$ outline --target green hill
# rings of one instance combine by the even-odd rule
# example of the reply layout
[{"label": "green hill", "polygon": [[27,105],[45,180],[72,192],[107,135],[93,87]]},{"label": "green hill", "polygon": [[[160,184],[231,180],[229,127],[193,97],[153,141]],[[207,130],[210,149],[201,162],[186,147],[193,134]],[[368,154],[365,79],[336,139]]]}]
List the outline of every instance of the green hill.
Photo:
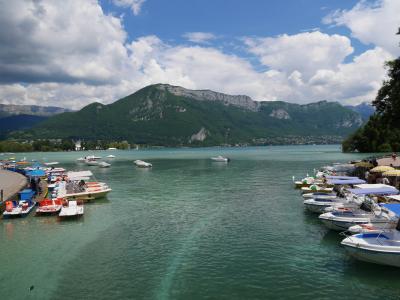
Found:
[{"label": "green hill", "polygon": [[292,104],[284,102],[257,102],[246,96],[232,96],[207,90],[194,91],[170,85],[158,84],[146,87],[109,105],[93,103],[76,112],[68,112],[50,118],[36,126],[31,130],[13,135],[27,139],[46,138],[78,138],[88,140],[126,140],[132,143],[140,144],[173,146],[182,145],[200,145],[205,146],[227,144],[257,144],[323,142],[338,142],[343,137],[354,131],[363,123],[359,114],[334,102],[323,101],[305,105]]}]

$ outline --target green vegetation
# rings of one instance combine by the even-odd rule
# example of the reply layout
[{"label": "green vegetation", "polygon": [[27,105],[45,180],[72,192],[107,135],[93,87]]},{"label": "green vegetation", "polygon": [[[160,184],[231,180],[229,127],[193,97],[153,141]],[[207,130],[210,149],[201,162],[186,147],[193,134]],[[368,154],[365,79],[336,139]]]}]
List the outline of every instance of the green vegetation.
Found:
[{"label": "green vegetation", "polygon": [[39,124],[30,130],[13,133],[12,137],[26,140],[47,139],[82,139],[88,142],[95,141],[127,141],[131,144],[169,146],[209,146],[230,144],[251,145],[289,143],[297,143],[300,139],[303,143],[326,142],[340,142],[342,138],[357,129],[362,123],[360,115],[337,103],[324,101],[305,105],[293,104],[279,101],[273,102],[263,102],[258,111],[254,111],[219,101],[197,100],[188,96],[177,95],[160,88],[160,85],[152,85],[142,89],[133,94],[108,105],[93,103],[76,112],[68,112],[50,118]]},{"label": "green vegetation", "polygon": [[348,152],[354,151],[365,152],[395,152],[400,151],[400,64],[400,57],[387,63],[388,71],[388,79],[384,81],[373,104],[376,108],[376,113],[371,117],[364,127],[360,128],[356,132],[343,142],[343,151]]}]

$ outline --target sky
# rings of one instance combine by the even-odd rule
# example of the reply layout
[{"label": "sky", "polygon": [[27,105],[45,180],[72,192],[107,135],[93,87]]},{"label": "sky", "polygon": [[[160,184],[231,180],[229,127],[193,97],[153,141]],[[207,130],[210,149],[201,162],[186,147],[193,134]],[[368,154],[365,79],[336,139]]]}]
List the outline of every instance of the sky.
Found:
[{"label": "sky", "polygon": [[258,101],[272,101],[279,100],[302,104],[324,100],[339,102],[346,105],[372,101],[386,76],[385,62],[400,56],[400,35],[395,35],[400,27],[400,0],[162,0],[0,0],[0,103],[55,106],[77,109],[95,101],[109,104],[150,84],[167,83],[191,89],[208,89],[229,94],[247,95]]}]

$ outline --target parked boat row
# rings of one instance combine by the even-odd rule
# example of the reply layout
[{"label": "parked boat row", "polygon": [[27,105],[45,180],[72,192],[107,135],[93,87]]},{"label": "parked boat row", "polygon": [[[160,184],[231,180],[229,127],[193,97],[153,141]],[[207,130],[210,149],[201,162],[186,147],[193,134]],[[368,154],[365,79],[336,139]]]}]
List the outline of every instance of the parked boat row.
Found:
[{"label": "parked boat row", "polygon": [[[394,186],[383,183],[368,183],[363,179],[351,175],[352,164],[346,164],[338,175],[333,172],[338,169],[326,167],[314,177],[308,176],[302,180],[295,182],[295,187],[301,189],[304,206],[306,210],[317,214],[323,225],[329,229],[341,232],[345,237],[341,242],[348,254],[356,259],[373,263],[400,267],[400,199],[399,190]],[[389,171],[396,174],[391,167],[370,168],[369,172],[381,172],[381,176]]]},{"label": "parked boat row", "polygon": [[29,186],[21,191],[16,198],[5,201],[5,209],[3,213],[3,218],[20,217],[25,217],[36,208],[36,215],[57,215],[61,218],[78,217],[84,215],[84,202],[106,197],[112,190],[106,183],[91,180],[93,173],[90,171],[67,171],[63,168],[55,168],[53,163],[50,167],[41,165],[37,163],[31,166],[22,165],[8,161],[2,162],[2,168],[23,174],[28,178]]}]

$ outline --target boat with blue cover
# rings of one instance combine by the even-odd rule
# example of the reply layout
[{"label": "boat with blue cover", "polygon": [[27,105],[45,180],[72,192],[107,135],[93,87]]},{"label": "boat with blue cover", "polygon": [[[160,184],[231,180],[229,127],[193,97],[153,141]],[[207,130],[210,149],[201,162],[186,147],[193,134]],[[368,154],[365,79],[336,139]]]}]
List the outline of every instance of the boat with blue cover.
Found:
[{"label": "boat with blue cover", "polygon": [[354,258],[363,261],[378,264],[400,267],[400,226],[398,223],[396,229],[386,230],[379,233],[362,233],[353,235],[345,238],[341,243],[344,247],[347,253]]}]

